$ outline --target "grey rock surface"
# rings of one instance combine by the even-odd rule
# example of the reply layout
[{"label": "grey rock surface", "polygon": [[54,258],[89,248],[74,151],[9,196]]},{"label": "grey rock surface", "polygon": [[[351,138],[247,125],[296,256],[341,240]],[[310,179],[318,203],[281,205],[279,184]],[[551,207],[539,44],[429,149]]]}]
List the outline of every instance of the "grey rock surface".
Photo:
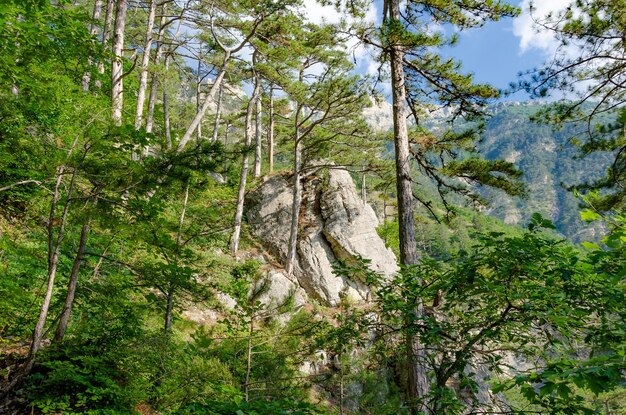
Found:
[{"label": "grey rock surface", "polygon": [[[344,295],[352,301],[366,301],[370,296],[369,288],[360,281],[354,281],[334,273],[333,264],[339,260],[352,260],[358,257],[370,260],[371,270],[388,277],[397,271],[396,259],[391,250],[387,249],[376,231],[378,221],[372,208],[361,201],[355,185],[349,173],[343,170],[330,169],[324,178],[317,173],[302,178],[303,190],[301,212],[299,220],[298,259],[294,272],[299,284],[309,295],[327,305],[336,306]],[[277,175],[267,180],[257,189],[249,193],[247,199],[247,218],[253,233],[263,244],[267,250],[284,263],[287,256],[293,188],[288,177]]]}]

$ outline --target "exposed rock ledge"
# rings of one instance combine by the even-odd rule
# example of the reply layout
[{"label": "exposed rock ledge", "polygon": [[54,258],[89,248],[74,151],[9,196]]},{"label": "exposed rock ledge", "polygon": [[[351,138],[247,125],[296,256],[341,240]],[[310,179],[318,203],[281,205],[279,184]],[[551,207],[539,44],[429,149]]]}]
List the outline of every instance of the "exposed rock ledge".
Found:
[{"label": "exposed rock ledge", "polygon": [[[388,276],[398,271],[396,259],[392,251],[386,247],[376,232],[379,223],[372,207],[360,200],[354,182],[347,171],[331,168],[323,178],[318,174],[303,177],[303,197],[299,221],[298,260],[294,273],[299,283],[309,295],[327,305],[335,306],[343,295],[355,301],[364,301],[370,297],[369,287],[359,281],[353,281],[334,274],[332,266],[338,259],[347,260],[358,256],[370,260],[370,268],[380,274]],[[289,177],[277,175],[267,180],[257,189],[249,193],[247,199],[247,217],[253,233],[271,253],[284,263],[287,256],[293,187]]]}]

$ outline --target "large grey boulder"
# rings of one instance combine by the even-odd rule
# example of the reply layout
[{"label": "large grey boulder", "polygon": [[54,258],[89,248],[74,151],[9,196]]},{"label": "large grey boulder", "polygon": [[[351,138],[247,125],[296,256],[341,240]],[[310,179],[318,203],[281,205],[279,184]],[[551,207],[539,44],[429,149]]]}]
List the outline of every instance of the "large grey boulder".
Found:
[{"label": "large grey boulder", "polygon": [[[387,277],[397,271],[395,257],[376,232],[378,221],[372,208],[361,201],[353,181],[348,172],[331,168],[324,178],[317,174],[306,176],[302,179],[303,190],[301,212],[299,220],[299,235],[297,243],[298,259],[294,272],[300,286],[312,297],[327,305],[336,306],[343,296],[355,301],[368,300],[370,293],[369,288],[361,281],[354,281],[334,273],[333,264],[340,260],[353,260],[358,257],[368,259],[372,270]],[[247,200],[247,217],[253,233],[274,256],[284,263],[287,256],[292,204],[292,185],[289,177],[277,175],[270,178],[257,189],[249,193]]]}]

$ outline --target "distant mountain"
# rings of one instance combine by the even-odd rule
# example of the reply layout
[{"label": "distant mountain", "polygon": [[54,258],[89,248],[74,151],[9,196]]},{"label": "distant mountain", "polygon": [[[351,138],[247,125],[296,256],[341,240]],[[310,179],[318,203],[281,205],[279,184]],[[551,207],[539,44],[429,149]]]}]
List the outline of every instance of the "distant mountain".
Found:
[{"label": "distant mountain", "polygon": [[533,213],[538,212],[553,221],[558,231],[575,242],[597,239],[600,231],[597,226],[591,226],[580,220],[580,201],[564,188],[570,185],[580,183],[601,177],[611,161],[611,155],[606,153],[593,154],[583,158],[577,158],[579,152],[571,142],[571,138],[581,134],[582,126],[570,125],[561,130],[556,130],[549,126],[533,122],[528,118],[542,107],[538,104],[524,103],[504,103],[492,108],[493,115],[489,119],[479,147],[482,154],[489,159],[503,159],[515,163],[523,172],[523,180],[528,188],[528,197],[524,199],[512,198],[502,194],[492,195],[492,206],[489,213],[509,224],[526,224]]},{"label": "distant mountain", "polygon": [[[581,221],[579,216],[580,202],[572,193],[565,190],[564,186],[591,180],[602,176],[611,161],[611,155],[604,153],[595,154],[582,158],[576,158],[578,151],[569,140],[583,130],[581,126],[571,125],[558,131],[549,126],[530,121],[530,116],[541,108],[541,104],[533,103],[508,102],[495,105],[489,109],[492,115],[487,121],[486,129],[478,146],[481,153],[488,159],[503,159],[516,164],[524,173],[522,180],[528,188],[528,196],[523,199],[510,197],[496,191],[486,192],[491,205],[486,212],[508,224],[525,226],[534,212],[538,212],[553,221],[558,231],[575,242],[598,239],[601,230],[596,226],[591,226]],[[392,129],[391,105],[385,102],[368,109],[365,114],[366,120],[379,131]],[[438,112],[431,116],[429,123],[440,124],[446,119],[447,113]]]}]

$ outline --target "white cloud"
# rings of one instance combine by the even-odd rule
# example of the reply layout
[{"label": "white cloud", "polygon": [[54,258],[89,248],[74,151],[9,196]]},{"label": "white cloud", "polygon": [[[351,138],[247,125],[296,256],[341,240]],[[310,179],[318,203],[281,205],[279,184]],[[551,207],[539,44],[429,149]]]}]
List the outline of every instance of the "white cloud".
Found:
[{"label": "white cloud", "polygon": [[310,22],[317,24],[327,23],[330,24],[339,23],[341,20],[341,16],[339,12],[332,6],[324,6],[320,5],[317,1],[313,0],[304,0],[304,13]]},{"label": "white cloud", "polygon": [[[543,51],[547,54],[552,54],[558,46],[558,42],[551,31],[539,27],[534,20],[540,20],[550,13],[557,13],[563,10],[571,4],[571,0],[523,0],[520,5],[522,10],[522,14],[513,20],[513,33],[520,38],[519,48],[521,54],[531,49],[538,49]],[[533,6],[532,16],[529,9],[532,2]]]}]

